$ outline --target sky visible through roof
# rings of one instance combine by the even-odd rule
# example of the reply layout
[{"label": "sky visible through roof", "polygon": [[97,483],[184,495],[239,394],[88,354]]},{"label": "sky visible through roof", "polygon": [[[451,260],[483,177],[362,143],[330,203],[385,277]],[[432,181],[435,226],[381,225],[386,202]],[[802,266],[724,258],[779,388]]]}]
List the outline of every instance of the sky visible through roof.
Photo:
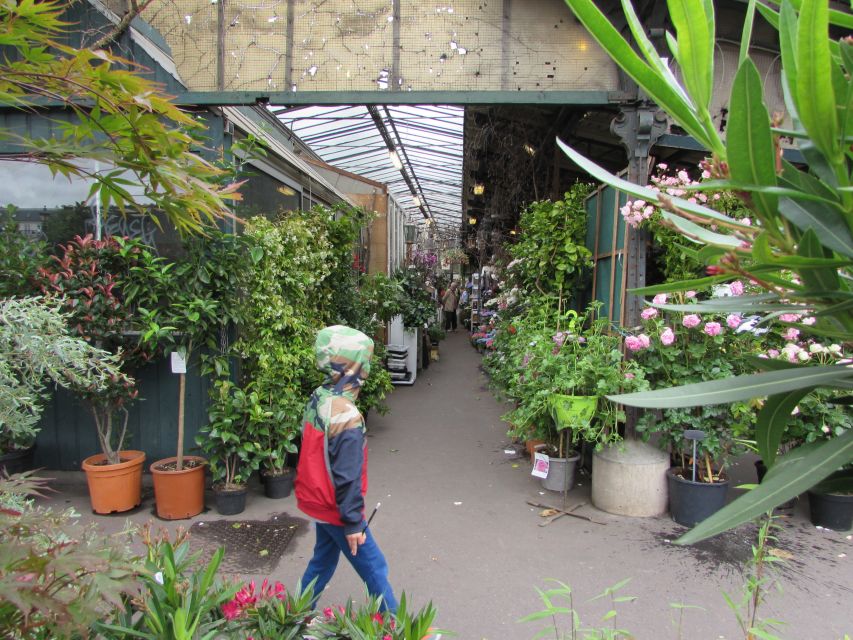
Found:
[{"label": "sky visible through roof", "polygon": [[[328,164],[385,184],[406,212],[408,218],[416,222],[431,217],[442,234],[457,233],[461,226],[464,107],[437,105],[396,105],[375,107],[357,106],[314,106],[272,110],[282,122]],[[389,144],[395,149],[402,169],[396,167],[389,151]]]}]

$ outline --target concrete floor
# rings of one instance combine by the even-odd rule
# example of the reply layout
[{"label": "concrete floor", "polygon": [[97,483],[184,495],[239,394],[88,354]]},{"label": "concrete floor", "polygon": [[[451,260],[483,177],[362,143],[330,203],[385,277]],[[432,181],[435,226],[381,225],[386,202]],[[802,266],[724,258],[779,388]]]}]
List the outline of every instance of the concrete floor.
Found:
[{"label": "concrete floor", "polygon": [[[643,640],[744,638],[734,616],[724,601],[723,591],[739,601],[743,561],[749,558],[755,530],[751,525],[688,549],[669,544],[683,529],[667,517],[640,519],[608,515],[586,504],[576,511],[606,524],[601,525],[566,517],[540,528],[539,510],[525,504],[529,500],[560,506],[561,495],[543,491],[525,459],[509,460],[504,452],[506,426],[498,418],[507,408],[495,401],[479,368],[480,356],[468,345],[466,333],[459,331],[441,344],[441,360],[422,373],[413,387],[398,387],[389,399],[390,414],[370,417],[370,486],[366,505],[383,504],[371,527],[390,564],[392,584],[418,606],[432,600],[439,612],[438,624],[463,640],[519,640],[533,638],[543,623],[518,623],[519,618],[542,608],[535,588],[549,588],[548,578],[571,584],[583,626],[596,626],[610,607],[609,600],[589,600],[627,577],[630,581],[619,594],[637,597],[636,601],[617,604],[617,625]],[[803,501],[785,521],[776,546],[788,558],[776,571],[781,592],[772,591],[760,614],[785,621],[777,636],[799,640],[840,640],[845,632],[853,634],[853,546],[850,535],[817,529],[808,522]],[[312,552],[313,535],[306,521],[270,578],[294,585]],[[298,515],[293,498],[269,500],[257,489],[250,497],[247,511],[231,520],[266,520],[277,514]],[[362,597],[363,587],[352,569],[344,563],[320,600],[322,606]],[[82,513],[91,514],[80,474],[59,474],[54,505],[74,504]],[[118,529],[128,519],[140,523],[152,518],[151,495],[131,516],[94,517],[107,530]],[[589,501],[589,476],[583,474],[568,497],[568,505]],[[747,460],[732,468],[734,482],[755,482],[751,463]],[[193,521],[222,518],[210,510]],[[673,603],[697,607],[677,611]],[[680,630],[676,619],[683,614]]]}]

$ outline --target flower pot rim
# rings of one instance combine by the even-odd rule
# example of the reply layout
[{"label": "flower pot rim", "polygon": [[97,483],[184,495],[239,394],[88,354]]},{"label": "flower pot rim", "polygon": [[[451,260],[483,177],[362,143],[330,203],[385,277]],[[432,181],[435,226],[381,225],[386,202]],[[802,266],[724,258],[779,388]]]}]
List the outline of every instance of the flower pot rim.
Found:
[{"label": "flower pot rim", "polygon": [[121,461],[116,464],[95,464],[99,461],[105,461],[107,458],[106,454],[100,453],[89,456],[82,461],[81,465],[84,470],[91,470],[95,471],[107,468],[113,470],[136,465],[143,464],[146,456],[145,452],[138,450],[120,450],[118,453]]},{"label": "flower pot rim", "polygon": [[[713,482],[709,482],[695,481],[683,475],[685,472],[689,472],[689,469],[682,467],[673,466],[666,470],[667,475],[671,475],[676,481],[685,482],[689,484],[702,485],[708,485],[717,486],[727,484],[729,483],[729,479],[723,471],[723,476],[719,481]],[[681,476],[677,475],[679,471],[682,475]]]},{"label": "flower pot rim", "polygon": [[261,474],[266,477],[283,477],[291,475],[294,473],[294,469],[291,467],[285,467],[279,471],[273,470],[269,470],[265,469],[261,470]]},{"label": "flower pot rim", "polygon": [[213,491],[216,493],[239,493],[244,492],[248,490],[248,484],[235,484],[227,485],[224,483],[217,483],[212,486]]},{"label": "flower pot rim", "polygon": [[177,461],[177,456],[173,456],[161,459],[156,461],[151,464],[149,469],[152,474],[181,474],[196,471],[200,469],[204,469],[209,464],[207,459],[200,456],[186,455],[183,458],[184,462],[191,460],[203,463],[192,467],[186,468],[179,470],[168,470],[156,468],[159,466]]}]

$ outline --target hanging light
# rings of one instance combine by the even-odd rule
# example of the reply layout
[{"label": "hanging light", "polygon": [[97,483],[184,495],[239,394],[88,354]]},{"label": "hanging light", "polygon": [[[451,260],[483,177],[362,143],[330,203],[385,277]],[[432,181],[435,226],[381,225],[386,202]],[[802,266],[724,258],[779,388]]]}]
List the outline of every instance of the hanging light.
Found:
[{"label": "hanging light", "polygon": [[470,225],[475,225],[477,222],[477,218],[472,216],[468,219],[469,226]]},{"label": "hanging light", "polygon": [[523,146],[524,151],[529,155],[533,156],[536,152],[536,150],[533,146],[526,142]]},{"label": "hanging light", "polygon": [[475,183],[473,187],[473,193],[476,195],[483,195],[485,190],[485,187],[483,183]]},{"label": "hanging light", "polygon": [[511,229],[509,232],[510,235],[515,236],[517,233],[518,232],[514,229]]},{"label": "hanging light", "polygon": [[395,149],[391,149],[389,152],[389,158],[391,162],[395,169],[400,170],[402,169],[403,165]]}]

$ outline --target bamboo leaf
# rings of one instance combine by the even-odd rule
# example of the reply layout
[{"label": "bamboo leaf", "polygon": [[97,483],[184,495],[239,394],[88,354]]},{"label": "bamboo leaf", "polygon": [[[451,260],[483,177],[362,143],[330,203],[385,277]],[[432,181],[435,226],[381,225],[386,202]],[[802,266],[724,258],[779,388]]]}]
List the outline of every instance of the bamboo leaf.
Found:
[{"label": "bamboo leaf", "polygon": [[831,163],[841,154],[838,144],[839,131],[834,88],[830,77],[831,57],[828,36],[828,0],[801,0],[797,34],[797,83],[792,88],[796,93],[799,118],[814,144]]},{"label": "bamboo leaf", "polygon": [[848,257],[853,257],[853,237],[841,212],[834,208],[820,203],[805,201],[797,201],[787,197],[782,197],[779,201],[778,209],[780,214],[800,229],[804,231],[813,229],[824,246]]},{"label": "bamboo leaf", "polygon": [[[727,134],[727,154],[732,181],[736,183],[751,184],[763,186],[776,186],[775,153],[768,112],[763,101],[762,81],[755,65],[750,59],[746,59],[740,66],[734,80],[730,102],[730,116]],[[753,193],[753,203],[766,220],[776,218],[777,198],[768,193]]]},{"label": "bamboo leaf", "polygon": [[756,441],[759,455],[768,468],[772,467],[775,461],[779,446],[790,419],[792,412],[802,398],[809,394],[814,388],[794,390],[786,394],[781,394],[770,396],[757,416],[756,429]]},{"label": "bamboo leaf", "polygon": [[693,544],[749,521],[807,490],[846,464],[853,460],[853,430],[849,430],[842,435],[829,440],[816,447],[810,448],[810,451],[795,462],[783,466],[782,462],[787,456],[782,456],[765,478],[763,482],[698,525],[675,542],[680,545]]},{"label": "bamboo leaf", "polygon": [[730,378],[690,384],[659,390],[606,396],[613,402],[644,408],[677,408],[723,404],[759,397],[773,395],[816,386],[831,384],[836,381],[853,379],[853,367],[845,366],[818,366],[800,369],[772,371],[755,374],[735,376]]}]

